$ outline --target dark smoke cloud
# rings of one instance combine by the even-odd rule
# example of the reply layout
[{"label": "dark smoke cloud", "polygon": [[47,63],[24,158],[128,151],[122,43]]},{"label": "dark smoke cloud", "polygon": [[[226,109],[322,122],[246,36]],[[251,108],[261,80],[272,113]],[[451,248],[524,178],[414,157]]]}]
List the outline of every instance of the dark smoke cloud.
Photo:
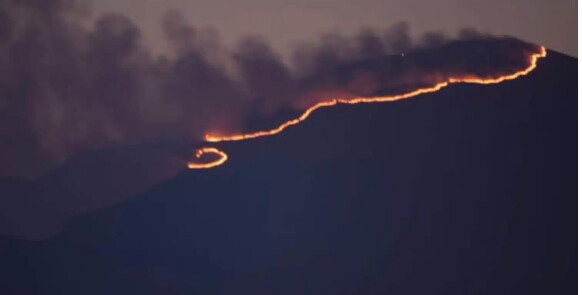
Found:
[{"label": "dark smoke cloud", "polygon": [[12,18],[2,18],[5,23],[0,52],[0,91],[3,95],[0,117],[3,123],[0,131],[2,175],[25,175],[43,170],[63,161],[72,154],[83,150],[142,141],[165,136],[174,139],[198,139],[208,127],[227,128],[238,116],[238,107],[243,96],[236,82],[212,62],[209,52],[214,52],[211,40],[171,15],[163,22],[169,41],[177,51],[176,59],[153,58],[140,42],[140,30],[125,16],[111,14],[100,17],[91,29],[85,29],[66,14],[74,8],[72,3],[54,0],[50,1],[11,1],[3,4],[1,14]]},{"label": "dark smoke cloud", "polygon": [[287,105],[290,100],[297,95],[298,89],[297,84],[290,70],[283,62],[280,56],[272,50],[266,42],[259,37],[248,37],[241,41],[234,55],[234,60],[236,63],[239,73],[242,78],[248,94],[252,100],[252,104],[260,106],[266,113],[271,113]]},{"label": "dark smoke cloud", "polygon": [[[245,37],[231,54],[219,42],[218,34],[211,29],[198,30],[188,24],[178,11],[170,11],[160,23],[175,53],[173,57],[153,56],[142,43],[140,29],[125,16],[114,14],[102,15],[90,29],[81,26],[73,13],[79,9],[75,1],[55,0],[46,1],[24,0],[11,0],[0,6],[0,146],[0,174],[11,176],[35,175],[63,162],[72,154],[85,150],[132,143],[160,140],[191,142],[201,139],[205,132],[218,130],[224,132],[242,129],[249,114],[260,112],[268,115],[292,105],[301,106],[321,98],[321,93],[333,93],[371,94],[384,86],[391,86],[414,78],[426,80],[428,76],[448,75],[448,65],[424,73],[420,64],[390,65],[385,69],[397,74],[379,76],[358,68],[349,80],[339,79],[345,85],[340,85],[333,73],[338,68],[357,61],[380,59],[388,54],[402,54],[428,48],[440,48],[451,40],[441,33],[426,33],[417,45],[413,45],[406,23],[399,23],[383,31],[363,29],[355,37],[334,33],[325,34],[317,44],[306,44],[296,49],[291,67],[259,37]],[[466,29],[459,34],[461,40],[483,39],[480,33]],[[302,97],[310,97],[308,101],[296,102]]]},{"label": "dark smoke cloud", "polygon": [[421,44],[425,47],[430,48],[434,48],[439,47],[443,45],[449,41],[448,37],[443,33],[437,32],[429,32],[427,33],[423,34]]}]

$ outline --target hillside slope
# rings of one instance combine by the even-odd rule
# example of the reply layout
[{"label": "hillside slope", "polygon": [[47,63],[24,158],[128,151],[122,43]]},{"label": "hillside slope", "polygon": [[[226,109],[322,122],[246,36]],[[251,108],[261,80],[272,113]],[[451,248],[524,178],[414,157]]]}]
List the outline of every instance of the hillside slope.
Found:
[{"label": "hillside slope", "polygon": [[228,163],[213,170],[187,171],[130,200],[74,219],[60,235],[42,242],[29,242],[8,237],[0,238],[0,289],[3,294],[303,294],[566,294],[576,292],[576,231],[577,87],[576,60],[551,51],[535,71],[526,77],[496,85],[454,85],[440,92],[388,104],[341,106],[317,112],[312,118],[282,134],[253,141],[219,144],[231,156]]}]

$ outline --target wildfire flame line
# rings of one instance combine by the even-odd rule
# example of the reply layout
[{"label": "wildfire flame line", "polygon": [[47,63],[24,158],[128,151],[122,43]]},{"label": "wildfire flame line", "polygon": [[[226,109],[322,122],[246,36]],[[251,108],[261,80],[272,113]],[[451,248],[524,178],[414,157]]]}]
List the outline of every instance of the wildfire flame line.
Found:
[{"label": "wildfire flame line", "polygon": [[213,154],[219,157],[218,159],[213,161],[209,163],[200,163],[188,162],[188,169],[206,169],[215,167],[221,165],[226,162],[228,158],[227,154],[216,148],[210,147],[207,147],[196,150],[195,155],[197,159],[201,159],[203,155],[208,154]]},{"label": "wildfire flame line", "polygon": [[[287,128],[291,126],[296,125],[307,119],[314,111],[321,108],[334,106],[338,104],[351,104],[370,103],[391,102],[414,97],[423,94],[436,92],[452,84],[461,83],[484,84],[497,84],[505,81],[517,79],[530,73],[537,67],[537,63],[540,58],[546,57],[547,52],[545,47],[541,46],[539,52],[532,54],[529,58],[529,64],[525,69],[506,75],[495,78],[483,78],[475,77],[449,78],[447,81],[439,83],[431,87],[422,88],[402,94],[390,96],[368,97],[363,97],[344,99],[334,99],[327,101],[317,103],[306,110],[297,118],[284,122],[274,129],[224,136],[205,135],[206,142],[216,142],[239,141],[252,139],[265,136],[271,136],[282,132]],[[196,157],[200,158],[205,154],[214,154],[219,158],[212,162],[204,164],[199,164],[191,162],[188,163],[188,168],[193,169],[199,169],[212,168],[223,164],[228,158],[227,154],[215,148],[209,148],[207,147],[196,150]]]}]

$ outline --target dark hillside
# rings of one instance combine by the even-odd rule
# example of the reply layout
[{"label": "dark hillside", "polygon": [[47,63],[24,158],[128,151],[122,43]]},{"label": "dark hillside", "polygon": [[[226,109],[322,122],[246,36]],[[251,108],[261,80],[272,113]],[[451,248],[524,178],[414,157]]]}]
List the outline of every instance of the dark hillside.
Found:
[{"label": "dark hillside", "polygon": [[576,289],[577,249],[577,60],[551,51],[535,71],[526,77],[496,85],[454,85],[440,92],[394,103],[337,107],[318,111],[306,122],[279,135],[246,142],[219,144],[230,156],[228,163],[213,170],[186,171],[127,201],[74,218],[62,233],[45,241],[31,242],[9,237],[0,238],[0,294],[496,294],[574,294]]}]

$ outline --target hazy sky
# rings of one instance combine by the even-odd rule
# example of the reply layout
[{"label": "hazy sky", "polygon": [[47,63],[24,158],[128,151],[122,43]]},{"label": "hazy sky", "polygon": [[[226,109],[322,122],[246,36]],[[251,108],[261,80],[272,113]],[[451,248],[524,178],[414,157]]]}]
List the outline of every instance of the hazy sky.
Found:
[{"label": "hazy sky", "polygon": [[299,42],[312,40],[322,33],[337,30],[344,32],[353,32],[363,27],[383,28],[400,21],[409,22],[413,36],[431,30],[454,34],[462,27],[471,27],[488,33],[512,35],[528,41],[544,45],[552,49],[571,55],[577,55],[577,0],[372,0],[238,0],[100,0],[93,3],[94,11],[98,13],[106,11],[121,12],[129,16],[143,28],[145,38],[155,50],[163,50],[164,46],[161,38],[160,19],[164,12],[172,8],[180,10],[192,24],[198,27],[212,27],[218,29],[225,44],[234,44],[242,35],[256,34],[261,35],[271,42],[274,47],[284,54],[288,54],[293,46]]}]

